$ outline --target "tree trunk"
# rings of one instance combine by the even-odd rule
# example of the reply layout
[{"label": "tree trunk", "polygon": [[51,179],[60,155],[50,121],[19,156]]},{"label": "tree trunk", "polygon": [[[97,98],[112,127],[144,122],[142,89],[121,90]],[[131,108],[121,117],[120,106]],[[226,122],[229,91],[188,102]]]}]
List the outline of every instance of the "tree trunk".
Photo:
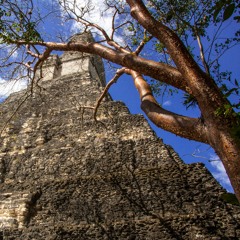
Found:
[{"label": "tree trunk", "polygon": [[235,192],[237,198],[240,203],[240,157],[239,155],[240,151],[240,147],[239,140],[235,138],[230,135],[231,130],[227,126],[226,129],[221,130],[220,131],[218,126],[214,126],[216,127],[209,128],[209,140],[210,144],[214,149],[222,161],[223,164],[229,177],[230,181]]},{"label": "tree trunk", "polygon": [[[216,108],[211,105],[215,98],[208,100],[209,94],[203,92],[205,91],[199,88],[199,92],[205,97],[198,99],[200,109],[203,116],[203,122],[198,119],[190,118],[175,114],[164,109],[158,104],[152,94],[151,89],[147,82],[143,78],[141,74],[129,69],[126,72],[132,75],[135,85],[140,95],[142,109],[148,117],[156,126],[183,137],[201,142],[206,143],[212,146],[222,161],[231,182],[234,190],[240,203],[240,161],[239,157],[240,147],[239,140],[231,136],[232,128],[237,122],[233,115],[228,116],[216,114]],[[228,103],[226,99],[222,98],[222,107],[226,103]],[[221,95],[217,91],[216,94]]]}]

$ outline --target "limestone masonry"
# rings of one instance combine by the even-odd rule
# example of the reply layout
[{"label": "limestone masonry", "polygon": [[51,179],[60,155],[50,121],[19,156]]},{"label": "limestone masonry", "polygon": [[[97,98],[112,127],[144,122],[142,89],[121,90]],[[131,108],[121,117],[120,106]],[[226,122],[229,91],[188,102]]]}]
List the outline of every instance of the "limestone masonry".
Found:
[{"label": "limestone masonry", "polygon": [[[98,112],[98,118],[101,122],[96,123],[93,118],[93,109],[84,107],[93,107],[105,84],[103,65],[99,57],[77,52],[66,52],[60,57],[53,55],[45,64],[42,69],[44,77],[39,83],[40,87],[35,88],[33,96],[29,97],[10,121],[7,121],[29,91],[22,91],[11,95],[0,107],[0,128],[6,125],[0,139],[0,240],[25,240],[100,239],[142,240],[175,239],[210,239],[215,240],[240,239],[240,207],[223,201],[222,196],[225,192],[206,169],[203,164],[184,164],[171,147],[164,145],[161,139],[157,138],[142,115],[131,115],[124,103],[112,101],[110,95],[105,99]],[[85,40],[90,41],[91,35],[77,35],[71,41]]]}]

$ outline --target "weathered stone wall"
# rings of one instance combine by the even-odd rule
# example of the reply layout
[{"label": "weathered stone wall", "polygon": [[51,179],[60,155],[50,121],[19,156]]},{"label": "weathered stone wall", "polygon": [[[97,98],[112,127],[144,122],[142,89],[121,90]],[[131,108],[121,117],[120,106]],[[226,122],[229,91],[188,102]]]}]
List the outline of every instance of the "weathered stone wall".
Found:
[{"label": "weathered stone wall", "polygon": [[[83,71],[68,72],[52,75],[53,79],[46,79],[40,83],[43,88],[36,91],[32,97],[28,99],[9,122],[7,120],[17,106],[17,102],[21,102],[25,95],[24,91],[11,95],[0,107],[0,126],[7,125],[1,137],[0,156],[0,239],[40,240],[45,239],[152,239],[240,239],[240,207],[223,202],[221,196],[224,191],[202,164],[184,164],[171,147],[164,145],[161,139],[157,138],[142,115],[131,115],[123,103],[111,101],[109,96],[102,104],[98,113],[98,119],[102,122],[94,122],[93,111],[89,107],[94,105],[104,86],[103,70],[98,77],[102,64],[96,68],[97,60],[92,64],[94,57],[86,54],[85,59],[87,68]],[[71,60],[80,63],[83,56],[73,53],[59,58],[60,66]]]}]

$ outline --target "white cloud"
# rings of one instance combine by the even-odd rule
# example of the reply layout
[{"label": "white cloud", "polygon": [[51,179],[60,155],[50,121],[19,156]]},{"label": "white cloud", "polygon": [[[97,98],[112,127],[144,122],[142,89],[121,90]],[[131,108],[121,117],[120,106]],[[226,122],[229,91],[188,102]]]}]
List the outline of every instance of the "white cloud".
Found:
[{"label": "white cloud", "polygon": [[167,106],[171,106],[172,104],[173,103],[169,100],[166,101],[161,105],[166,107]]},{"label": "white cloud", "polygon": [[11,93],[19,91],[25,89],[27,86],[27,80],[10,81],[7,81],[0,78],[0,99],[8,97]]},{"label": "white cloud", "polygon": [[[115,9],[113,8],[109,8],[106,4],[104,0],[97,0],[89,1],[77,0],[75,5],[74,12],[75,10],[78,15],[81,15],[80,11],[81,10],[86,9],[90,9],[85,14],[83,18],[92,23],[96,24],[102,28],[106,31],[108,35],[111,35],[112,31],[112,18],[115,11]],[[82,30],[85,29],[84,25],[76,21],[74,21],[71,27],[71,32],[73,33],[77,33]],[[124,44],[122,39],[117,35],[114,36],[114,40],[120,43]],[[73,9],[73,0],[69,0],[68,2],[68,6]],[[101,35],[103,35],[94,27],[92,27],[93,33],[96,32]],[[118,4],[124,5],[126,1],[119,1]],[[120,20],[119,19],[117,14],[117,16],[115,20],[116,21]]]},{"label": "white cloud", "polygon": [[229,179],[225,169],[221,161],[218,156],[215,155],[211,155],[211,159],[210,157],[211,162],[210,162],[214,170],[212,173],[215,178],[219,181],[221,185],[227,189],[232,189],[232,187]]}]

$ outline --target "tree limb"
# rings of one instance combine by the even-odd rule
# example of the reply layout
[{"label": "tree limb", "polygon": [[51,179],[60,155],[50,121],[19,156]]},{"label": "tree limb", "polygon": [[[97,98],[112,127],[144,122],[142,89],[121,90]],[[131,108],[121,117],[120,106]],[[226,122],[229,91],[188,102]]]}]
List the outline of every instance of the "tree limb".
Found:
[{"label": "tree limb", "polygon": [[208,63],[207,64],[206,59],[205,57],[203,45],[201,39],[201,37],[200,37],[198,32],[195,27],[195,32],[197,40],[199,47],[200,53],[200,57],[204,67],[207,74],[210,75],[210,71]]},{"label": "tree limb", "polygon": [[163,24],[155,19],[151,15],[142,1],[143,0],[127,0],[131,10],[131,15],[150,33],[154,36],[161,42],[164,44],[179,70],[182,73],[186,76],[188,76],[190,68],[195,68],[199,70],[201,69],[199,67],[192,57],[182,42],[177,35],[173,31]]},{"label": "tree limb", "polygon": [[104,89],[104,90],[101,95],[98,99],[95,106],[94,111],[94,117],[95,121],[98,121],[96,115],[97,115],[97,111],[103,99],[112,85],[118,80],[120,76],[122,76],[123,73],[125,73],[125,68],[121,68],[123,69],[119,69],[116,73],[114,77],[110,80]]},{"label": "tree limb", "polygon": [[[44,46],[51,50],[64,51],[76,51],[88,53],[97,55],[112,62],[134,70],[143,74],[151,77],[162,82],[164,82],[191,94],[191,90],[187,86],[185,78],[183,78],[180,72],[175,68],[166,64],[157,62],[143,58],[138,56],[133,53],[120,52],[111,48],[102,45],[98,43],[74,42],[65,43],[45,42],[30,42],[30,44],[35,45]],[[13,44],[18,43],[16,44],[23,45],[28,44],[29,42],[23,41],[19,41],[17,42],[13,42]]]},{"label": "tree limb", "polygon": [[134,52],[134,54],[139,55],[140,53],[143,49],[147,42],[148,42],[154,37],[152,36],[147,37],[146,32],[147,31],[144,31],[144,35],[143,39],[137,48]]},{"label": "tree limb", "polygon": [[[202,71],[189,52],[177,35],[169,28],[160,22],[153,18],[147,9],[142,0],[126,0],[131,10],[131,15],[151,34],[157,38],[160,42],[164,44],[167,49],[169,54],[175,63],[178,69],[181,73],[185,80],[185,85],[189,88],[191,93],[196,99],[201,110],[203,118],[212,121],[217,121],[216,116],[216,110],[229,103],[223,95],[212,78]],[[221,120],[220,122],[217,124],[221,124]]]},{"label": "tree limb", "polygon": [[34,82],[37,70],[38,68],[40,71],[40,79],[39,77],[36,81],[37,84],[42,77],[42,66],[44,61],[47,60],[50,55],[52,51],[52,49],[50,48],[46,48],[46,50],[39,56],[37,57],[39,58],[35,65],[33,69],[33,76],[31,84],[31,93],[33,92]]},{"label": "tree limb", "polygon": [[128,69],[124,71],[129,74],[133,77],[135,85],[140,95],[141,103],[141,108],[152,122],[159,127],[165,130],[173,133],[185,138],[192,140],[199,141],[204,143],[208,143],[207,134],[207,130],[206,126],[202,123],[200,119],[196,118],[192,118],[176,114],[172,112],[168,111],[164,109],[158,104],[153,95],[150,87],[140,74],[132,70]]}]

